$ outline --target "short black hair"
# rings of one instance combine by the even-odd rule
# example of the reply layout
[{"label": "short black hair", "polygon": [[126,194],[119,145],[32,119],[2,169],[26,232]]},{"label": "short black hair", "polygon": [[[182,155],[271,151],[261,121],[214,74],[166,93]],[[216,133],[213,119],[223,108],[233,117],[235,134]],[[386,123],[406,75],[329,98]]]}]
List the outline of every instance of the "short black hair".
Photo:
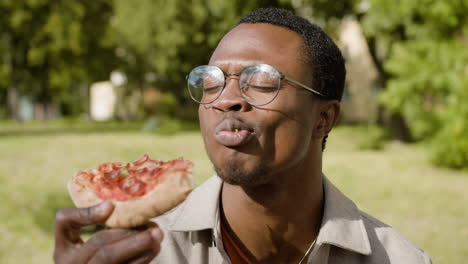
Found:
[{"label": "short black hair", "polygon": [[[320,92],[324,95],[324,99],[341,101],[345,84],[346,70],[342,53],[330,37],[318,26],[299,16],[288,10],[270,7],[257,9],[243,17],[239,21],[236,26],[243,23],[266,23],[287,28],[300,34],[303,40],[304,47],[303,50],[305,60],[311,67],[312,81],[313,79],[312,87]],[[328,135],[323,138],[322,145],[322,152],[325,148]]]},{"label": "short black hair", "polygon": [[236,26],[243,23],[266,23],[279,26],[284,27],[296,32],[302,36],[304,43],[304,59],[311,67],[312,81],[313,79],[312,87],[320,92],[324,95],[324,99],[335,100],[341,101],[345,82],[346,71],[342,54],[331,38],[318,26],[299,16],[288,10],[270,7],[257,9],[243,17],[239,20]]}]

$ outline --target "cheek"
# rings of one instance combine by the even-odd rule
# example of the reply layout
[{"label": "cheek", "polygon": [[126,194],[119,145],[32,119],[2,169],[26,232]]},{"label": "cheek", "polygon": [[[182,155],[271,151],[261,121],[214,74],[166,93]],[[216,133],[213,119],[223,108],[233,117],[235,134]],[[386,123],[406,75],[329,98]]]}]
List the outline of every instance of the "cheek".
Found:
[{"label": "cheek", "polygon": [[[205,134],[208,127],[209,127],[207,123],[206,113],[205,112],[201,105],[200,104],[198,112],[200,128],[202,135],[206,135]],[[204,136],[202,137],[205,138]]]},{"label": "cheek", "polygon": [[200,105],[198,113],[199,113],[199,120],[202,137],[204,142],[205,150],[208,155],[209,159],[216,165],[218,165],[220,157],[224,156],[219,154],[222,152],[224,147],[220,145],[215,141],[214,136],[215,127],[219,121],[213,113],[211,109],[205,109],[204,106]]},{"label": "cheek", "polygon": [[272,142],[275,148],[274,152],[274,163],[278,166],[283,168],[287,168],[296,164],[301,160],[303,160],[309,149],[311,141],[311,129],[302,125],[296,121],[291,120],[287,120],[280,124],[276,129]]},{"label": "cheek", "polygon": [[247,170],[257,167],[261,162],[275,171],[291,168],[301,160],[303,160],[309,149],[311,143],[313,122],[311,119],[314,114],[303,108],[298,110],[297,105],[304,105],[300,98],[289,96],[290,100],[282,101],[278,101],[279,104],[271,105],[270,109],[257,109],[248,113],[244,113],[244,118],[253,123],[257,122],[259,132],[257,144],[251,144],[244,149],[239,151],[227,148],[217,143],[213,136],[219,117],[213,114],[210,109],[199,108],[199,114],[200,126],[207,154],[215,166],[222,167],[228,163],[238,162]]},{"label": "cheek", "polygon": [[[285,168],[291,166],[304,159],[310,149],[314,124],[314,110],[311,106],[309,101],[307,101],[302,98],[297,98],[297,100],[288,100],[282,107],[284,110],[272,125],[268,134],[270,135],[269,139],[265,143],[273,146],[274,150],[270,151],[274,154],[273,160],[276,165]],[[306,107],[298,110],[297,105],[302,105]]]},{"label": "cheek", "polygon": [[199,115],[199,120],[200,128],[203,140],[205,145],[205,149],[209,152],[209,147],[211,139],[210,135],[210,131],[213,129],[214,125],[209,123],[212,119],[209,118],[209,112],[201,105],[200,104],[198,113]]}]

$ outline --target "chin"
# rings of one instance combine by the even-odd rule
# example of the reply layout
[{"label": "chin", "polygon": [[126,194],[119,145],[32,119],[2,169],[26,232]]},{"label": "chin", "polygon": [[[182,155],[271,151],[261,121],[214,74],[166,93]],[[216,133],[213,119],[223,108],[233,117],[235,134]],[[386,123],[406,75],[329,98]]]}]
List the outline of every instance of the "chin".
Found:
[{"label": "chin", "polygon": [[263,185],[270,181],[269,174],[267,169],[265,165],[260,165],[251,171],[247,171],[246,169],[241,166],[231,163],[223,167],[219,167],[215,166],[215,170],[218,176],[225,182],[232,185],[236,185],[246,187],[253,187]]}]

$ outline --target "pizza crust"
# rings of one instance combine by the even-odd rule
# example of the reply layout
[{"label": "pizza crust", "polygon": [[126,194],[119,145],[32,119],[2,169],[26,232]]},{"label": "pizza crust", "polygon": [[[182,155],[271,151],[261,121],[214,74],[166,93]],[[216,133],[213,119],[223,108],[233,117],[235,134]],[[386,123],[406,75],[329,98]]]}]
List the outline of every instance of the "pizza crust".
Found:
[{"label": "pizza crust", "polygon": [[[168,171],[160,176],[159,182],[154,189],[143,196],[126,201],[112,201],[115,207],[110,217],[106,220],[105,225],[112,228],[129,228],[139,226],[145,224],[152,218],[160,215],[170,210],[180,203],[186,198],[193,188],[192,177],[191,173],[186,171]],[[68,190],[73,201],[78,208],[91,207],[103,201],[95,195],[93,191],[77,182],[74,176],[67,184]]]}]

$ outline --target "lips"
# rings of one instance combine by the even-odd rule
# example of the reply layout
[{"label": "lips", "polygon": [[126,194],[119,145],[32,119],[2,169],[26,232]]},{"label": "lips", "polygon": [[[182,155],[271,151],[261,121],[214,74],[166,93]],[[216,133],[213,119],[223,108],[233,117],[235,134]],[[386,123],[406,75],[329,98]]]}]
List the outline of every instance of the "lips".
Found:
[{"label": "lips", "polygon": [[238,147],[246,144],[252,139],[254,132],[253,127],[237,119],[225,119],[219,123],[215,130],[214,138],[218,143],[227,147]]}]

